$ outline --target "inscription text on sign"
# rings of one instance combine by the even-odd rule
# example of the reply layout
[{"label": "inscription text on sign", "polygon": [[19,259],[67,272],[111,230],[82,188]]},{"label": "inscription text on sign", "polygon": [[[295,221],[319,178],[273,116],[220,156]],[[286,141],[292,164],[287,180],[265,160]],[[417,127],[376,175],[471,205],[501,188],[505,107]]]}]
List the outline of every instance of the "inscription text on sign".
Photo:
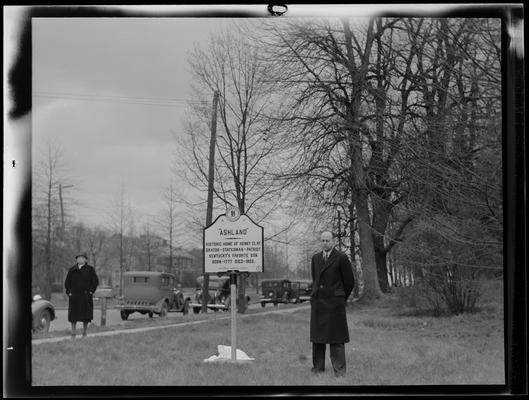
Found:
[{"label": "inscription text on sign", "polygon": [[219,216],[212,225],[204,229],[204,241],[203,245],[204,253],[204,273],[216,273],[234,270],[242,272],[263,272],[263,248],[264,234],[263,227],[256,224],[247,216],[243,214],[235,221],[230,220],[226,215]]}]

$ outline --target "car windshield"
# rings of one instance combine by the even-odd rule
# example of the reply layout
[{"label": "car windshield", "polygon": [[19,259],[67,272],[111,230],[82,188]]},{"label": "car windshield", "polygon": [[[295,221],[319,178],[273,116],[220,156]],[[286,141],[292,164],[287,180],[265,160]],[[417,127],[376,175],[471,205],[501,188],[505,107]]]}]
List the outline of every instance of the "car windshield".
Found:
[{"label": "car windshield", "polygon": [[132,280],[133,283],[138,284],[147,284],[149,280],[149,277],[138,276],[134,276]]}]

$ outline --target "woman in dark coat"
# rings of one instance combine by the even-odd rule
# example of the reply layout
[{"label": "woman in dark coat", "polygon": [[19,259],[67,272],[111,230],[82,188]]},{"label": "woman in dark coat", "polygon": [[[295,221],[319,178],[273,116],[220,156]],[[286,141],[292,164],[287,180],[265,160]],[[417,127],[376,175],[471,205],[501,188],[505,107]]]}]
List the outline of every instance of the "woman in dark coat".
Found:
[{"label": "woman in dark coat", "polygon": [[93,295],[98,285],[99,281],[94,268],[87,264],[87,257],[86,253],[82,253],[76,256],[77,264],[70,268],[67,274],[65,282],[65,289],[69,298],[68,313],[68,319],[71,323],[72,329],[72,338],[75,338],[76,332],[76,324],[79,320],[83,322],[83,336],[87,336],[87,329],[88,323],[92,321],[93,317]]}]

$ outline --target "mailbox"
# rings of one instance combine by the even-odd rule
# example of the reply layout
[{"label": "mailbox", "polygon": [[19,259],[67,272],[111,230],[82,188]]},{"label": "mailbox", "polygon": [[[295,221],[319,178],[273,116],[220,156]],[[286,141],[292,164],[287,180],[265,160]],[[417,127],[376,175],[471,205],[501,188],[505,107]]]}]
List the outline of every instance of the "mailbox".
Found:
[{"label": "mailbox", "polygon": [[99,298],[111,298],[113,297],[113,293],[112,288],[98,288],[93,295],[94,297]]},{"label": "mailbox", "polygon": [[101,304],[101,326],[105,326],[106,324],[107,299],[113,297],[113,292],[111,287],[102,287],[97,289],[93,295],[94,299],[102,299]]}]

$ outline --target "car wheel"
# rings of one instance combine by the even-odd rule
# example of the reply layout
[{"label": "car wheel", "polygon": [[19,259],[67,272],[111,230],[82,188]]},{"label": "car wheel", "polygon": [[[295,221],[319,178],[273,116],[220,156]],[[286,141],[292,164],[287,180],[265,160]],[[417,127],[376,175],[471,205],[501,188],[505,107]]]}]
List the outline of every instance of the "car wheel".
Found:
[{"label": "car wheel", "polygon": [[185,299],[182,311],[183,315],[187,315],[189,312],[189,302],[190,301],[186,300]]},{"label": "car wheel", "polygon": [[167,316],[167,312],[168,308],[167,302],[164,302],[160,311],[159,316],[162,317],[162,318]]},{"label": "car wheel", "polygon": [[130,314],[126,311],[122,310],[120,313],[121,319],[123,320],[127,320],[129,315]]},{"label": "car wheel", "polygon": [[193,310],[194,314],[198,314],[200,312],[201,308],[199,307],[193,307]]},{"label": "car wheel", "polygon": [[266,304],[265,302],[261,302],[261,306],[264,308]]},{"label": "car wheel", "polygon": [[151,311],[149,311],[148,314],[149,318],[153,318],[154,313]]},{"label": "car wheel", "polygon": [[182,294],[181,296],[181,294],[175,297],[175,303],[174,308],[178,310],[183,310],[185,305],[185,301]]},{"label": "car wheel", "polygon": [[273,302],[274,306],[277,306],[278,303],[275,301]]},{"label": "car wheel", "polygon": [[40,333],[46,333],[49,331],[51,320],[51,316],[49,310],[45,309],[46,310],[43,310],[39,316],[36,328],[36,331]]}]

